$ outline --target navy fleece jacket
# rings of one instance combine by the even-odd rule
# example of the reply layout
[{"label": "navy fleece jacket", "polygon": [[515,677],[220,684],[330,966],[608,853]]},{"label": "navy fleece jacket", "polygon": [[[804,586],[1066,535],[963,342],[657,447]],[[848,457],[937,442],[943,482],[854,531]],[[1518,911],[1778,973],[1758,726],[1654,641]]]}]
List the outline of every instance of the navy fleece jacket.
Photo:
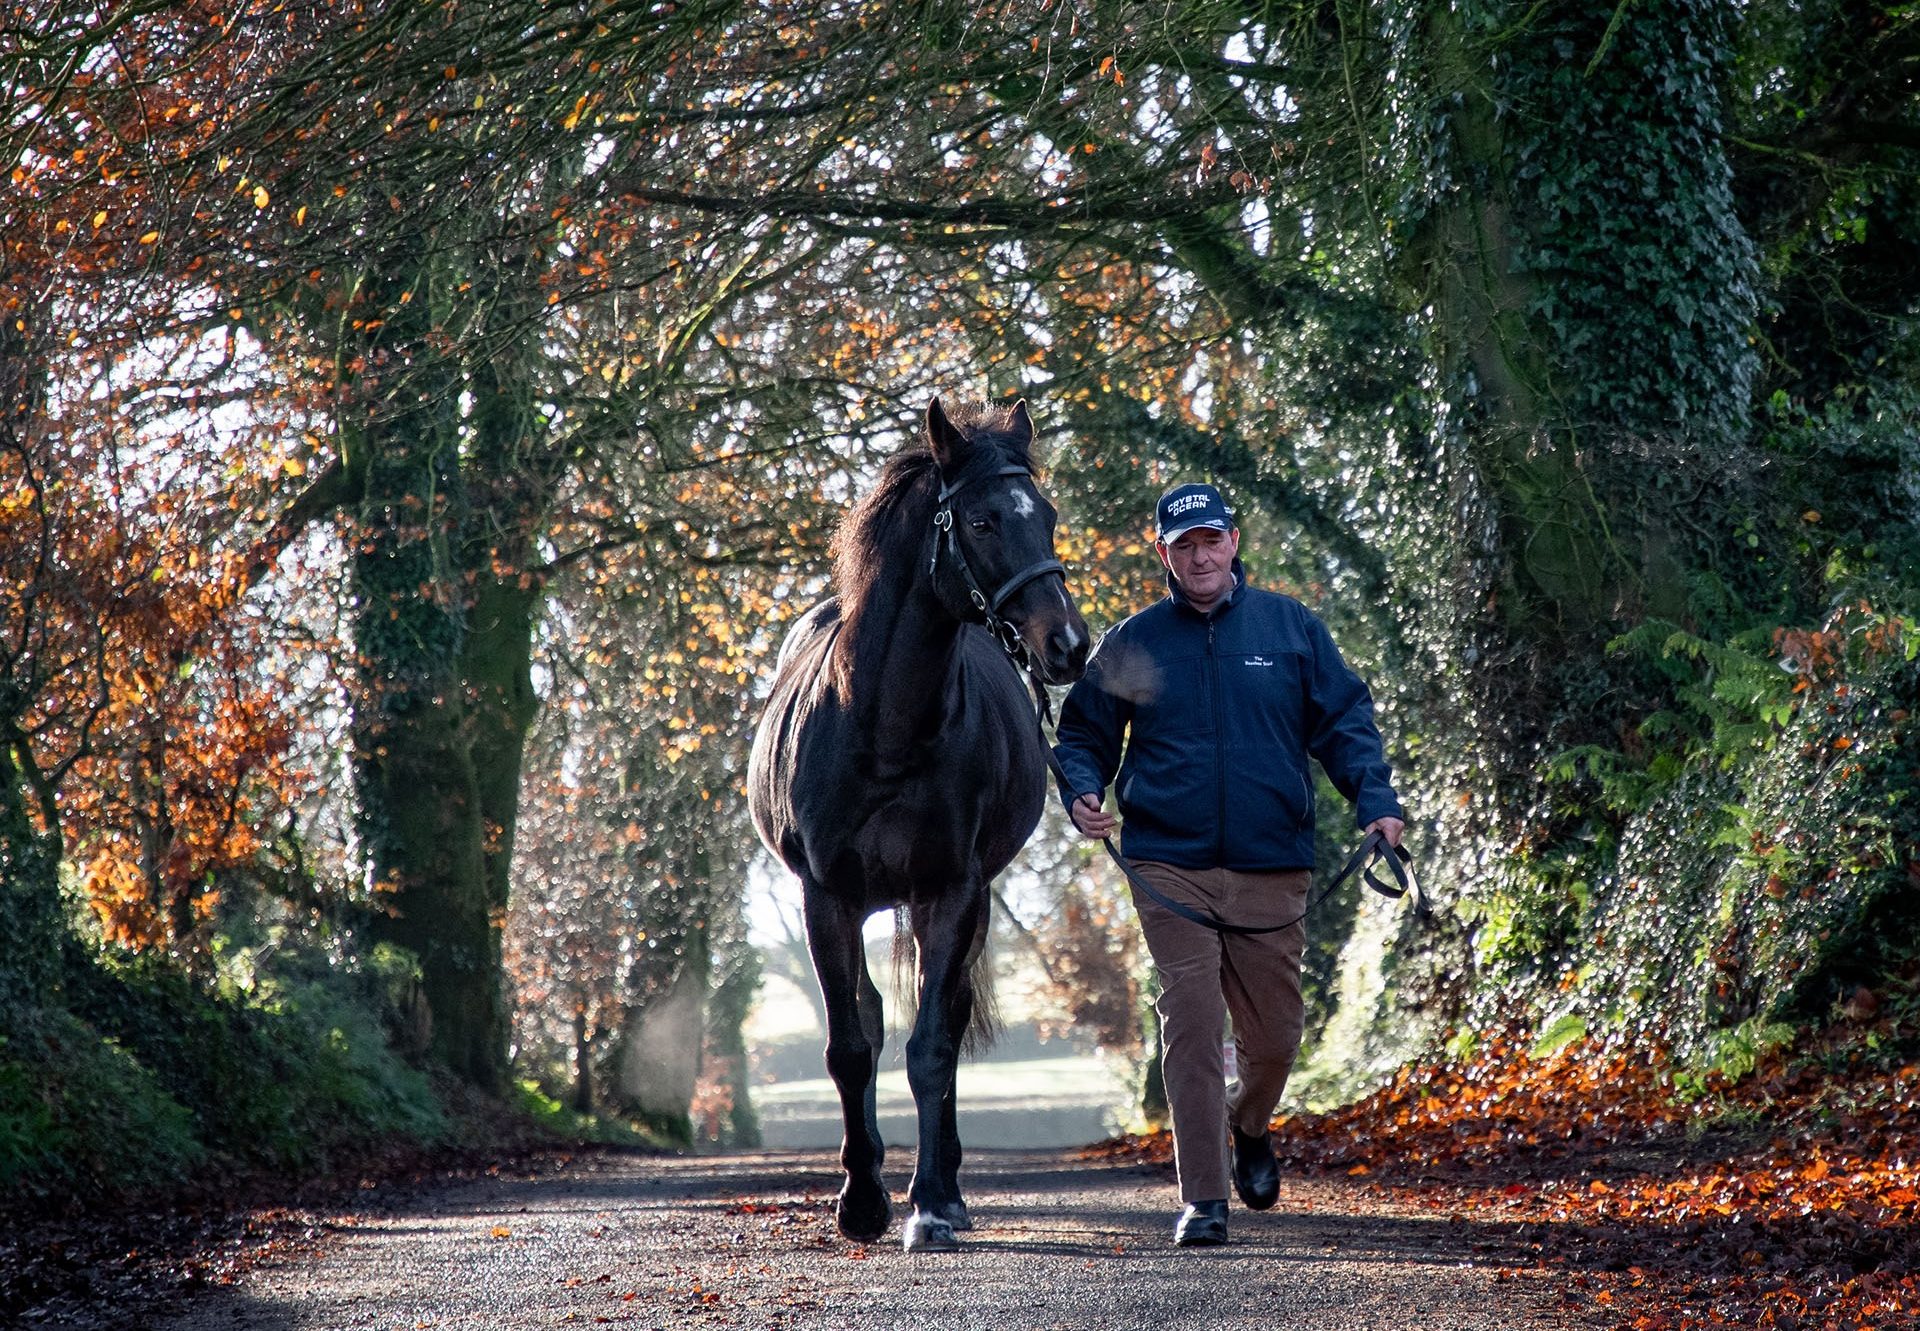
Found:
[{"label": "navy fleece jacket", "polygon": [[1117,775],[1123,851],[1129,858],[1187,867],[1266,872],[1314,865],[1314,794],[1307,758],[1318,759],[1337,789],[1354,803],[1361,828],[1383,816],[1404,817],[1392,783],[1367,686],[1345,665],[1323,623],[1294,598],[1248,586],[1237,559],[1235,590],[1209,614],[1200,614],[1173,585],[1169,596],[1110,629],[1062,706],[1055,750],[1069,782],[1060,789],[1064,803],[1088,792],[1099,796]]}]

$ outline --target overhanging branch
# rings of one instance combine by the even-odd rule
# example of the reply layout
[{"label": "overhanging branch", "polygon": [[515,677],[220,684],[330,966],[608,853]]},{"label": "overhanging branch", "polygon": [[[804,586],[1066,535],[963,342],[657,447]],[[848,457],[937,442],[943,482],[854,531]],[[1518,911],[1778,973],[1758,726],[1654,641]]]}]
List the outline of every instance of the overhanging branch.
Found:
[{"label": "overhanging branch", "polygon": [[1225,182],[1186,192],[1131,191],[1025,199],[994,198],[954,204],[838,192],[788,191],[739,196],[673,189],[615,178],[608,181],[610,191],[633,202],[729,216],[848,219],[993,229],[1023,234],[1045,234],[1067,224],[1093,222],[1154,223],[1187,216],[1195,211],[1241,201],[1242,193]]}]

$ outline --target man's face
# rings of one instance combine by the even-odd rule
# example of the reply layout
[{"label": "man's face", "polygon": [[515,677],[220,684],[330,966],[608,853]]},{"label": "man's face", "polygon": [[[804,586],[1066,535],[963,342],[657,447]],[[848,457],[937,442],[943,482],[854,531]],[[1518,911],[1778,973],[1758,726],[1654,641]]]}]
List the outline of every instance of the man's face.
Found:
[{"label": "man's face", "polygon": [[1238,529],[1226,532],[1201,526],[1183,533],[1171,542],[1156,542],[1157,548],[1164,562],[1188,600],[1201,610],[1208,610],[1232,591],[1233,581],[1231,566],[1237,554],[1239,535]]}]

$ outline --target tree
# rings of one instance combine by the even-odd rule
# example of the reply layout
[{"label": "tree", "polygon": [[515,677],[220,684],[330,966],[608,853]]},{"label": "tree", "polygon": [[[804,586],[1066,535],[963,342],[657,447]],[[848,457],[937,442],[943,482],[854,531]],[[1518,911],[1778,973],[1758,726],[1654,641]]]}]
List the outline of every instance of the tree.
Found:
[{"label": "tree", "polygon": [[[1782,738],[1829,689],[1883,690],[1913,614],[1915,18],[1894,5],[1476,4],[866,5],[844,10],[705,0],[669,7],[55,8],[5,68],[11,179],[1,273],[0,832],[10,973],[28,992],[52,972],[63,856],[123,937],[202,959],[216,896],[287,887],[307,870],[293,813],[316,784],[286,663],[304,650],[272,611],[348,587],[343,676],[367,930],[417,957],[435,1057],[483,1086],[506,1075],[500,939],[517,883],[535,878],[516,966],[568,1009],[556,1042],[607,1050],[708,956],[744,984],[710,931],[741,886],[734,792],[754,679],[793,611],[819,591],[833,517],[932,392],[1043,398],[1063,541],[1087,607],[1108,620],[1154,589],[1143,499],[1179,471],[1228,483],[1260,536],[1258,576],[1314,599],[1374,670],[1460,904],[1434,947],[1374,920],[1428,1025],[1460,1014],[1476,966],[1539,997],[1590,966],[1649,846],[1671,844],[1686,779],[1725,839],[1727,809],[1785,784]],[[1782,905],[1695,952],[1754,957],[1811,926]],[[1873,895],[1899,852],[1860,849]],[[1759,1001],[1732,981],[1723,1016]]]},{"label": "tree", "polygon": [[248,349],[197,328],[203,307],[180,160],[191,155],[197,83],[234,53],[227,34],[176,11],[57,11],[38,21],[6,66],[7,240],[0,256],[0,367],[7,499],[0,548],[5,565],[5,648],[0,650],[0,820],[7,828],[8,891],[22,918],[9,961],[22,996],[47,997],[57,990],[56,946],[64,933],[53,876],[65,854],[84,856],[80,882],[111,932],[191,954],[222,879],[274,871],[264,828],[300,784],[285,762],[288,712],[251,663],[271,651],[272,633],[242,602],[269,543],[248,519],[247,500],[281,471],[278,451],[258,449],[253,434],[198,414],[242,399]]},{"label": "tree", "polygon": [[[586,81],[643,98],[658,64],[677,49],[636,16],[598,27],[579,16],[517,29],[510,15],[447,13],[317,16],[290,41],[216,167],[244,166],[259,199],[281,199],[277,215],[228,233],[236,246],[214,276],[272,339],[292,376],[311,379],[329,399],[325,427],[307,434],[315,481],[288,512],[310,519],[336,510],[350,516],[357,663],[353,685],[358,825],[380,909],[373,932],[417,957],[433,1056],[474,1083],[497,1088],[505,1078],[506,1022],[500,964],[525,736],[537,709],[529,668],[545,578],[539,548],[560,482],[596,437],[582,429],[579,376],[550,357],[564,297],[643,288],[670,268],[643,231],[612,274],[573,247],[600,219],[572,230],[568,193],[597,150],[578,114],[551,111]],[[666,36],[696,15],[666,19]],[[295,93],[332,91],[301,105]],[[633,420],[590,423],[627,431]]]},{"label": "tree", "polygon": [[[1343,602],[1385,609],[1349,617],[1391,669],[1441,860],[1469,864],[1490,844],[1503,871],[1472,881],[1434,965],[1432,986],[1408,995],[1436,1025],[1467,998],[1474,929],[1496,919],[1526,922],[1477,956],[1541,996],[1578,967],[1598,901],[1572,888],[1612,874],[1616,830],[1589,800],[1568,800],[1532,755],[1622,749],[1626,766],[1680,771],[1756,730],[1675,695],[1677,668],[1629,651],[1636,627],[1663,622],[1714,641],[1750,644],[1794,617],[1820,617],[1838,589],[1893,568],[1852,533],[1911,529],[1887,504],[1911,463],[1882,429],[1911,416],[1900,380],[1911,364],[1911,18],[1902,12],[1678,3],[1595,13],[1570,5],[1194,5],[1165,9],[956,6],[916,25],[890,7],[822,27],[796,57],[749,49],[754,146],[724,188],[674,189],[611,174],[636,200],[831,229],[872,241],[880,265],[1019,295],[966,301],[959,337],[999,349],[998,368],[1073,403],[1078,461],[1154,465],[1174,462],[1235,475],[1314,552],[1302,563]],[[1819,455],[1845,432],[1847,468],[1870,484],[1824,497],[1847,516],[1842,540],[1809,539],[1805,491],[1773,464]],[[754,169],[774,137],[821,145],[803,175]],[[803,62],[876,98],[788,97]],[[1833,315],[1780,322],[1778,363],[1756,350],[1775,308]],[[1143,337],[1135,282],[1156,314]],[[1823,406],[1794,404],[1789,381]]]}]

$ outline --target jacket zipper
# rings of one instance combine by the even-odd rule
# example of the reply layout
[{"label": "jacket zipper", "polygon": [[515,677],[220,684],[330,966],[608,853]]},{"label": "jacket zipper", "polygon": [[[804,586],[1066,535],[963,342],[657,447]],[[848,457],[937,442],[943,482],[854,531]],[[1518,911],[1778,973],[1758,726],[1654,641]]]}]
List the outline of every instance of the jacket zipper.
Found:
[{"label": "jacket zipper", "polygon": [[1227,810],[1224,751],[1225,747],[1224,713],[1221,695],[1221,679],[1215,645],[1215,625],[1210,615],[1207,622],[1207,642],[1213,715],[1215,727],[1214,768],[1217,802],[1215,868],[1225,868],[1225,825]]}]

